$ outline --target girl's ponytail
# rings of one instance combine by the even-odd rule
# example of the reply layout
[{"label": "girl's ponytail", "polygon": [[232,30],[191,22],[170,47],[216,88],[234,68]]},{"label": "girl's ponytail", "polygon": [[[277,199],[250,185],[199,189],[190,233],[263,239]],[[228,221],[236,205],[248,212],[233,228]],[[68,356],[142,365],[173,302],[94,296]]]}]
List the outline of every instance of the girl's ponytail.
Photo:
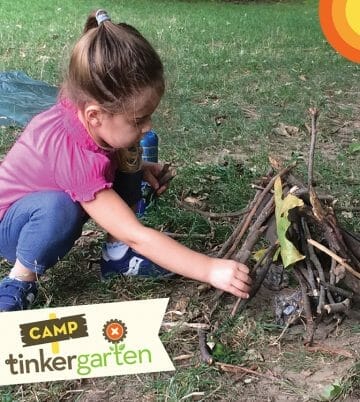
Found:
[{"label": "girl's ponytail", "polygon": [[83,32],[84,34],[91,29],[99,27],[106,21],[111,21],[110,17],[106,11],[102,9],[93,12],[89,15],[84,27]]},{"label": "girl's ponytail", "polygon": [[129,101],[142,90],[149,87],[154,88],[160,95],[164,90],[164,75],[162,62],[151,44],[133,27],[125,23],[116,24],[111,21],[109,16],[105,10],[96,10],[89,15],[85,24],[83,34],[74,47],[71,56],[68,70],[63,87],[63,93],[72,101],[80,107],[90,100],[96,101],[103,109],[110,113],[117,113],[124,108]]}]

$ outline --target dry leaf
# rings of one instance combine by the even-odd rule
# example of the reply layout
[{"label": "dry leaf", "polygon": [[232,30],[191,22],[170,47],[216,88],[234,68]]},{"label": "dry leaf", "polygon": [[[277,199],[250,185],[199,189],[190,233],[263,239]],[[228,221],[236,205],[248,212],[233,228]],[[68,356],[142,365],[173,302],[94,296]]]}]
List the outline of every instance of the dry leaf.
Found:
[{"label": "dry leaf", "polygon": [[201,201],[200,197],[196,198],[196,197],[189,196],[185,198],[184,201],[185,202],[193,206],[197,206],[199,207],[203,206],[203,202]]},{"label": "dry leaf", "polygon": [[272,168],[274,168],[276,170],[281,170],[283,166],[283,161],[275,158],[271,156],[268,157],[268,158]]},{"label": "dry leaf", "polygon": [[286,125],[283,123],[279,123],[279,126],[273,129],[274,133],[279,135],[287,137],[291,137],[295,136],[299,134],[300,130],[299,128],[294,126]]}]

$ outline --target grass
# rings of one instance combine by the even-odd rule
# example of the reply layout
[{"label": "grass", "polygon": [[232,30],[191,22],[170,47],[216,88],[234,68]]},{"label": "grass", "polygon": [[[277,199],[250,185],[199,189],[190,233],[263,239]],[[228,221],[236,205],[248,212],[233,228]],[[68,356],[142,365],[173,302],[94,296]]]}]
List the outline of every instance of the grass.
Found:
[{"label": "grass", "polygon": [[[0,70],[21,70],[34,78],[58,85],[72,45],[79,35],[88,12],[98,6],[108,9],[114,21],[125,21],[136,26],[159,50],[166,68],[167,92],[154,118],[154,126],[160,137],[160,156],[177,167],[178,173],[169,192],[146,217],[146,223],[159,229],[187,235],[182,241],[195,249],[208,252],[221,243],[228,235],[234,222],[211,222],[196,214],[179,208],[175,199],[192,197],[202,202],[207,209],[218,212],[241,210],[253,195],[250,184],[267,171],[269,154],[278,158],[299,161],[298,173],[305,177],[309,137],[306,126],[309,122],[307,111],[311,105],[321,110],[315,168],[316,180],[326,192],[337,197],[342,206],[359,206],[360,188],[358,171],[360,134],[358,76],[359,66],[344,59],[333,50],[322,35],[317,16],[317,0],[234,3],[217,1],[113,0],[103,1],[33,0],[30,5],[24,0],[3,0],[0,18]],[[207,400],[256,400],[259,395],[277,398],[279,394],[298,400],[308,395],[309,389],[290,382],[275,391],[255,377],[239,377],[199,364],[196,333],[175,329],[161,335],[171,357],[188,354],[193,356],[179,362],[175,373],[119,377],[0,388],[1,401],[22,400],[26,401],[89,400],[91,396],[113,400],[157,400],[177,401],[181,398]],[[193,321],[209,311],[209,301],[194,282],[179,279],[169,283],[120,279],[105,283],[100,282],[97,263],[87,264],[99,255],[103,234],[84,237],[83,247],[76,247],[73,252],[45,276],[37,306],[57,306],[170,296],[169,310],[181,311],[181,320]],[[254,307],[244,316],[215,333],[223,359],[237,364],[248,358],[247,350],[256,350],[265,357],[265,362],[257,355],[256,365],[265,372],[278,367],[297,373],[299,364],[308,369],[321,363],[321,356],[298,351],[300,344],[298,337],[295,349],[279,350],[269,344],[282,332],[272,322],[272,310],[268,299],[259,309]],[[7,152],[19,133],[19,128],[0,128],[0,157]],[[357,365],[344,379],[344,394],[355,393]],[[338,216],[345,226],[358,231],[359,215],[342,213]],[[274,134],[280,123],[299,128],[298,134],[288,137]],[[358,334],[358,326],[352,326],[352,334]],[[205,240],[195,237],[199,235],[209,235]]]}]

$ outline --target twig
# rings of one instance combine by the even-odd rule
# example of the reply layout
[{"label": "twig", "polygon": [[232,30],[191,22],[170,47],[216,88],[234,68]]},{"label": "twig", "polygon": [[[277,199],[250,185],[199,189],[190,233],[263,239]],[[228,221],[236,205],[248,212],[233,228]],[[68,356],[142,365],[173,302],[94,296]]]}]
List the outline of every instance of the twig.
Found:
[{"label": "twig", "polygon": [[337,264],[336,259],[335,261],[332,257],[331,261],[330,274],[330,283],[331,285],[335,285],[336,279],[335,271]]},{"label": "twig", "polygon": [[270,344],[270,346],[276,346],[283,337],[291,325],[299,319],[301,315],[302,311],[292,315],[288,321],[287,320],[286,324],[281,333],[275,340],[275,341]]},{"label": "twig", "polygon": [[327,289],[328,289],[337,294],[351,299],[354,297],[354,293],[351,291],[346,290],[335,286],[329,283],[328,283],[321,281],[319,282]]},{"label": "twig", "polygon": [[346,313],[350,308],[351,302],[350,304],[350,299],[345,299],[345,300],[339,303],[329,304],[324,305],[324,309],[328,314],[333,313]]},{"label": "twig", "polygon": [[[309,256],[310,258],[317,270],[320,280],[321,281],[325,282],[325,277],[323,269],[321,264],[314,251],[313,247],[310,245],[308,246]],[[321,314],[323,307],[325,303],[325,291],[324,287],[320,284],[320,292],[318,305],[317,310],[317,314]],[[305,234],[306,239],[307,241],[311,240],[311,237],[309,229],[305,221],[303,219],[303,227]]]},{"label": "twig", "polygon": [[192,233],[184,234],[179,233],[163,232],[165,234],[169,237],[177,239],[187,238],[202,239],[206,239],[211,237],[211,235],[205,234]]},{"label": "twig", "polygon": [[[241,248],[239,252],[236,254],[235,259],[240,262],[245,264],[246,263],[255,244],[258,238],[266,228],[261,229],[262,226],[273,212],[274,210],[274,198],[272,195],[270,199],[267,203],[259,215],[249,231],[248,235]],[[239,244],[241,239],[245,233],[248,228],[248,225],[245,231],[244,228],[235,240],[233,244],[225,255],[225,258],[233,258],[236,248]]]},{"label": "twig", "polygon": [[[322,337],[323,340],[327,339],[333,332],[337,330],[339,326],[344,320],[346,316],[338,313],[333,315],[333,320],[335,320],[335,324],[334,322],[332,326],[331,325]],[[348,314],[348,312],[344,313],[347,314]]]},{"label": "twig", "polygon": [[218,362],[215,362],[215,366],[219,367],[221,370],[236,373],[240,371],[253,375],[260,377],[266,378],[272,380],[279,380],[277,377],[268,375],[261,373],[258,372],[242,366],[235,365]]},{"label": "twig", "polygon": [[251,251],[255,245],[259,237],[266,229],[266,227],[262,226],[273,212],[275,207],[274,197],[271,197],[250,229],[247,237],[238,253],[235,255],[235,259],[240,262],[245,264],[250,256]]},{"label": "twig", "polygon": [[198,330],[200,329],[203,330],[207,330],[211,327],[210,326],[209,324],[199,323],[192,323],[184,322],[178,321],[180,322],[163,322],[161,325],[161,327],[172,328],[186,328]]},{"label": "twig", "polygon": [[162,169],[157,178],[158,180],[159,188],[166,184],[176,176],[176,172],[171,166],[169,163],[165,163]]},{"label": "twig", "polygon": [[[302,246],[305,251],[306,256],[305,261],[306,268],[307,272],[307,276],[306,276],[310,286],[311,286],[313,293],[314,296],[318,296],[318,290],[315,283],[314,273],[312,267],[309,255],[309,251],[307,245],[306,240],[303,235],[302,237],[301,235],[301,240]],[[302,219],[301,217],[301,228],[303,232],[303,233],[306,237],[306,232],[308,232],[310,238],[310,232],[307,224],[303,217]]]},{"label": "twig", "polygon": [[309,112],[311,116],[311,139],[309,155],[308,172],[308,188],[310,192],[310,189],[313,185],[313,174],[314,156],[316,141],[317,127],[316,125],[319,114],[319,110],[315,108],[311,108],[310,107]]},{"label": "twig", "polygon": [[197,391],[193,392],[191,392],[191,393],[182,397],[179,401],[183,401],[187,399],[196,400],[198,400],[198,398],[201,398],[205,396],[205,392]]},{"label": "twig", "polygon": [[190,353],[192,354],[185,354],[176,356],[171,359],[174,361],[181,361],[189,359],[193,357],[194,357],[194,353]]},{"label": "twig", "polygon": [[[301,188],[294,191],[293,194],[298,197],[303,199],[308,202],[310,198],[309,190],[305,188]],[[319,200],[330,203],[335,201],[335,197],[334,197],[330,195],[329,195],[322,194],[318,195]]]},{"label": "twig", "polygon": [[[262,191],[264,190],[264,187],[256,184],[251,184],[251,188]],[[268,191],[271,193],[274,193],[274,191],[272,190]]]},{"label": "twig", "polygon": [[278,244],[274,244],[269,248],[259,261],[258,261],[254,267],[253,272],[256,272],[264,261],[264,265],[260,272],[256,277],[255,281],[251,289],[249,299],[244,299],[238,298],[234,304],[231,313],[231,317],[234,317],[238,310],[242,311],[246,306],[250,300],[254,297],[260,288],[262,284],[264,279],[268,272],[274,255],[276,251],[279,246]]},{"label": "twig", "polygon": [[209,365],[211,365],[214,361],[209,348],[206,341],[207,333],[202,329],[198,329],[199,345],[200,352],[201,356],[201,360],[205,363]]},{"label": "twig", "polygon": [[[224,243],[219,251],[218,250],[217,256],[218,258],[222,258],[226,255],[228,250],[231,245],[233,245],[239,234],[246,219],[246,215],[240,220],[240,221],[233,232],[230,236]],[[248,207],[247,210],[246,214],[247,214],[249,214],[252,210],[261,194],[261,193],[262,192],[258,191]]]},{"label": "twig", "polygon": [[354,270],[345,260],[334,253],[326,247],[316,241],[312,239],[308,239],[307,241],[311,244],[331,257],[335,260],[346,269],[346,270],[359,279],[360,279],[360,273]]},{"label": "twig", "polygon": [[354,357],[352,353],[346,350],[342,349],[336,349],[329,347],[325,345],[322,345],[318,343],[315,343],[311,346],[307,346],[306,349],[311,352],[321,352],[328,353],[334,355],[338,355],[346,357],[352,358]]},{"label": "twig", "polygon": [[185,209],[198,214],[206,218],[213,219],[234,218],[239,217],[243,215],[248,212],[248,208],[243,209],[243,210],[231,212],[218,213],[207,211],[203,211],[192,207],[188,205],[184,202],[179,200],[176,200],[177,204],[181,207]]},{"label": "twig", "polygon": [[315,323],[313,319],[310,302],[309,297],[307,293],[307,288],[306,283],[301,273],[298,269],[296,265],[294,267],[294,273],[300,285],[302,293],[303,305],[306,317],[306,323],[307,325],[306,330],[306,334],[305,345],[311,345],[312,343],[316,328]]}]

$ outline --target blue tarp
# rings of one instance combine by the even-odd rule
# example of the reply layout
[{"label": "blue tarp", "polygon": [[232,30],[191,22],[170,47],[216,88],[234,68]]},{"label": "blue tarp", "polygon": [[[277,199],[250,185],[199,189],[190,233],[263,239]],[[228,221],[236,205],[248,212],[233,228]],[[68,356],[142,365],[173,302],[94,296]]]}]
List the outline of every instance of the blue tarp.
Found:
[{"label": "blue tarp", "polygon": [[6,72],[0,72],[0,126],[6,126],[15,125],[24,126],[30,121],[33,116],[50,107],[55,103],[58,92],[58,88],[41,81],[32,79],[24,73],[20,71],[10,71]]}]

